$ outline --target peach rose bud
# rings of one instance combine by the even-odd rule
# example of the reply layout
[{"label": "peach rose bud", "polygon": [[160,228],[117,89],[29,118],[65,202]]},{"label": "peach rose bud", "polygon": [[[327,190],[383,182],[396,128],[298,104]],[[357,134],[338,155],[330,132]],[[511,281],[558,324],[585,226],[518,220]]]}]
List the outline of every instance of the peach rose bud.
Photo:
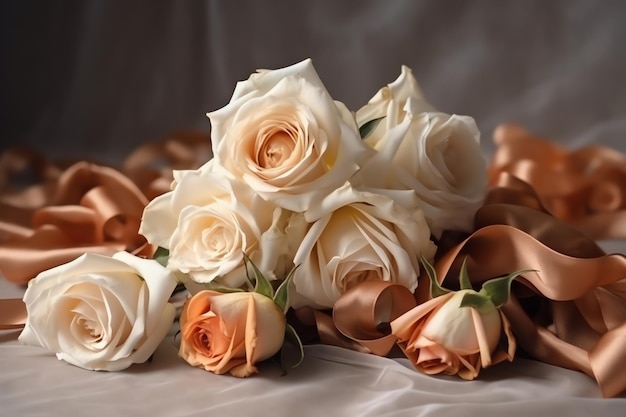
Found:
[{"label": "peach rose bud", "polygon": [[207,290],[199,292],[187,300],[180,317],[181,341],[179,355],[191,365],[218,374],[229,373],[238,377],[247,377],[257,372],[256,363],[271,357],[280,350],[285,336],[286,320],[284,314],[279,305],[267,296],[254,292],[243,292],[223,293]]},{"label": "peach rose bud", "polygon": [[[474,291],[471,287],[464,264],[461,271],[461,291],[451,292],[440,287],[435,277],[433,268],[425,263],[426,270],[431,278],[433,298],[409,311],[391,323],[392,331],[398,338],[398,344],[419,371],[431,375],[437,374],[458,375],[464,379],[471,380],[478,376],[480,369],[497,363],[504,360],[512,361],[515,351],[515,341],[509,329],[509,323],[498,307],[505,303],[508,297],[512,280],[525,271],[519,271],[504,277],[485,282],[480,292]],[[507,342],[501,347],[502,332]]]}]

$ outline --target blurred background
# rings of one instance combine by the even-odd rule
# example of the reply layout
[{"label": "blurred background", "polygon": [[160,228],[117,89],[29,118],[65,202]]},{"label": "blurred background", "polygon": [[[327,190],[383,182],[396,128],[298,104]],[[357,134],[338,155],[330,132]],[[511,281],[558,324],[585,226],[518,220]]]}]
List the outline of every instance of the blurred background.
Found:
[{"label": "blurred background", "polygon": [[86,158],[114,165],[139,144],[164,138],[177,130],[211,131],[205,113],[226,105],[236,84],[258,68],[279,68],[310,57],[332,96],[356,112],[382,85],[395,80],[403,63],[411,67],[429,100],[442,111],[473,116],[482,132],[485,154],[492,152],[491,133],[500,122],[516,121],[538,134],[572,146],[592,142],[610,145],[621,143],[626,132],[626,2],[570,0],[488,1],[431,0],[355,1],[225,0],[203,1],[8,1],[0,2],[1,57],[0,90],[0,150],[18,145],[33,146],[51,158]]}]

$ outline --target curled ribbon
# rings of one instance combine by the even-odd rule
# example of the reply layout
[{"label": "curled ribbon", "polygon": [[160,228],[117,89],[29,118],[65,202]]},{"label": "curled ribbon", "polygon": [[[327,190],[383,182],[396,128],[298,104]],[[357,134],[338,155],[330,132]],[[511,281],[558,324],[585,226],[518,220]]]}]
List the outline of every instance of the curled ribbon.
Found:
[{"label": "curled ribbon", "polygon": [[16,233],[8,227],[3,230],[6,240],[0,244],[0,271],[4,277],[14,282],[25,284],[39,272],[70,261],[86,252],[91,252],[109,255],[121,250],[126,250],[139,254],[149,254],[151,249],[137,232],[142,213],[147,199],[131,181],[114,169],[81,162],[70,167],[60,176],[51,205],[40,208],[32,215],[32,229],[23,228]]},{"label": "curled ribbon", "polygon": [[476,283],[520,269],[534,269],[538,271],[524,274],[513,288],[511,301],[503,307],[519,345],[534,357],[548,363],[584,372],[596,379],[605,397],[615,396],[626,389],[626,375],[617,371],[626,359],[626,257],[618,254],[607,255],[586,235],[551,216],[533,208],[507,204],[487,204],[476,213],[475,232],[437,260],[436,270],[442,281],[452,283],[457,275],[462,261],[466,258],[470,278]]},{"label": "curled ribbon", "polygon": [[405,287],[395,283],[380,281],[366,281],[345,292],[337,301],[334,306],[331,314],[306,307],[298,309],[295,313],[297,319],[300,323],[313,328],[321,343],[339,346],[362,352],[383,356],[389,353],[395,344],[397,338],[391,334],[389,323],[397,318],[407,311],[416,306],[416,302],[412,293]]},{"label": "curled ribbon", "polygon": [[0,330],[20,329],[24,327],[27,319],[27,312],[26,307],[21,299],[0,299]]},{"label": "curled ribbon", "polygon": [[489,171],[491,185],[496,185],[503,173],[508,173],[528,183],[536,192],[542,203],[551,214],[580,230],[594,239],[607,239],[626,237],[626,155],[603,146],[590,146],[572,151],[534,135],[517,125],[502,125],[494,132],[494,140],[497,146]]},{"label": "curled ribbon", "polygon": [[338,299],[333,308],[333,320],[337,328],[343,335],[365,347],[373,354],[384,356],[390,352],[396,341],[396,336],[392,335],[389,323],[417,305],[411,292],[404,286],[393,283],[381,281],[369,281],[360,284],[345,293]]},{"label": "curled ribbon", "polygon": [[[149,199],[169,189],[172,180],[171,169],[191,169],[199,166],[210,157],[210,142],[206,133],[182,132],[162,141],[143,145],[128,157],[120,170],[85,162],[78,162],[66,168],[56,166],[34,151],[15,149],[6,151],[0,158],[0,275],[14,282],[24,285],[41,271],[67,262],[87,252],[109,255],[121,250],[144,256],[152,256],[153,249],[138,232],[143,210]],[[24,190],[15,191],[13,186],[26,175],[30,181],[35,180],[36,184]]]}]

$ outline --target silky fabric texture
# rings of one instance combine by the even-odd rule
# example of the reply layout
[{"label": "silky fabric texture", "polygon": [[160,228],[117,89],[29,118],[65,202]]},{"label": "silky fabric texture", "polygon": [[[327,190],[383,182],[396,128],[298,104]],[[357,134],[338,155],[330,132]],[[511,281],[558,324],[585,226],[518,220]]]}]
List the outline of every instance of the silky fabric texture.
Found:
[{"label": "silky fabric texture", "polygon": [[[314,2],[304,5],[287,1],[270,4],[254,2],[152,3],[147,7],[90,1],[71,11],[56,3],[14,2],[17,15],[3,3],[1,28],[15,37],[3,44],[4,108],[0,145],[6,149],[17,144],[35,145],[49,158],[104,159],[116,165],[137,145],[182,127],[209,131],[204,113],[225,105],[236,82],[258,67],[277,68],[311,56],[334,97],[357,109],[382,85],[396,78],[401,63],[412,67],[430,101],[444,111],[474,116],[483,134],[482,143],[487,156],[494,150],[490,132],[503,121],[514,121],[571,149],[585,145],[606,144],[624,152],[626,90],[614,87],[626,68],[626,57],[620,53],[625,33],[622,2],[489,2],[408,1]],[[484,370],[478,380],[468,382],[446,377],[426,377],[414,371],[405,359],[389,359],[326,346],[307,346],[305,364],[280,378],[267,366],[259,378],[242,381],[216,376],[188,367],[176,355],[176,337],[166,338],[151,363],[113,374],[86,372],[54,360],[54,355],[16,344],[17,331],[0,332],[0,415],[81,415],[142,414],[159,415],[204,415],[208,412],[239,415],[258,415],[260,409],[276,415],[412,416],[417,415],[483,416],[520,415],[621,416],[626,408],[624,396],[603,400],[595,381],[585,374],[522,358]],[[0,279],[1,297],[22,297],[23,287]],[[626,248],[624,240],[613,240],[602,245],[622,254]]]},{"label": "silky fabric texture", "polygon": [[[403,417],[422,416],[525,416],[529,414],[583,416],[593,415],[622,416],[626,398],[601,399],[594,382],[584,374],[523,358],[484,370],[480,378],[473,381],[463,381],[455,377],[433,377],[420,374],[404,359],[390,359],[331,346],[317,345],[305,347],[305,361],[283,377],[279,369],[267,364],[260,367],[260,375],[252,378],[240,379],[215,375],[190,367],[177,357],[176,339],[173,333],[158,348],[151,363],[134,366],[123,372],[110,373],[88,372],[56,360],[53,354],[47,354],[37,348],[19,345],[11,333],[1,333],[0,354],[2,415],[79,415],[89,409],[90,415],[109,415],[113,413],[128,415],[198,416],[216,414],[251,416],[258,415],[259,406],[278,417],[331,415],[372,417],[385,416]],[[2,282],[0,288],[5,291],[7,282]]]}]

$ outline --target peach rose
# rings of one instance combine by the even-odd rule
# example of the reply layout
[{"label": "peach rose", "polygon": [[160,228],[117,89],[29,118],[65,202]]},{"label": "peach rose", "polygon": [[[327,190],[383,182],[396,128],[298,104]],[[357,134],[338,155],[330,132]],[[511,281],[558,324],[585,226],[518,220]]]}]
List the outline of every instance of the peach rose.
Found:
[{"label": "peach rose", "polygon": [[[506,359],[512,360],[515,348],[515,342],[508,329],[508,323],[505,317],[490,299],[485,298],[480,309],[470,306],[460,306],[466,294],[480,296],[477,292],[467,289],[436,297],[414,308],[398,318],[391,323],[392,333],[398,337],[398,343],[406,355],[417,369],[426,374],[432,375],[436,374],[457,375],[466,380],[474,379],[478,374],[481,367],[486,367]],[[496,352],[503,327],[508,340],[509,346],[508,352]]]},{"label": "peach rose", "polygon": [[246,377],[258,372],[255,363],[269,358],[279,351],[283,343],[285,333],[286,319],[279,306],[269,297],[253,292],[245,292],[223,293],[207,290],[199,292],[187,300],[180,317],[181,339],[179,355],[191,365],[219,374],[229,373],[238,377]]}]

